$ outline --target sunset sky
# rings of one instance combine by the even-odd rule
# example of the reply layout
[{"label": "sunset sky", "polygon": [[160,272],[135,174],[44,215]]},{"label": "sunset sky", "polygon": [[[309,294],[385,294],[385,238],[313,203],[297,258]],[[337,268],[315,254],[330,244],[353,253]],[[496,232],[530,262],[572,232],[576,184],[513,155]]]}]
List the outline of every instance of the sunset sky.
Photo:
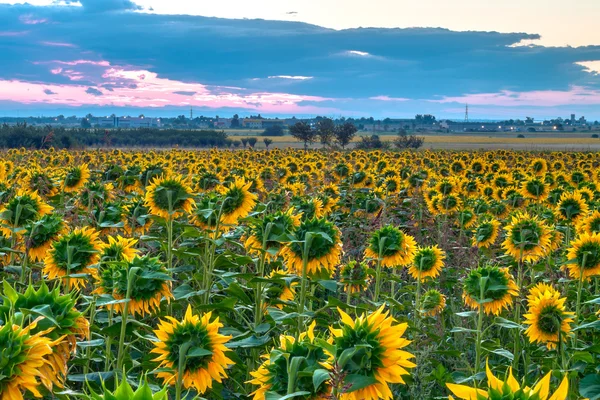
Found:
[{"label": "sunset sky", "polygon": [[111,114],[178,115],[193,106],[197,115],[261,114],[275,116],[339,116],[410,117],[417,113],[432,113],[441,118],[462,118],[466,102],[472,119],[565,117],[572,113],[600,120],[600,32],[593,21],[600,13],[600,3],[596,0],[561,1],[555,0],[502,1],[456,0],[387,1],[331,0],[194,1],[182,0],[99,0],[65,1],[31,0],[27,3],[0,0],[0,115]]}]

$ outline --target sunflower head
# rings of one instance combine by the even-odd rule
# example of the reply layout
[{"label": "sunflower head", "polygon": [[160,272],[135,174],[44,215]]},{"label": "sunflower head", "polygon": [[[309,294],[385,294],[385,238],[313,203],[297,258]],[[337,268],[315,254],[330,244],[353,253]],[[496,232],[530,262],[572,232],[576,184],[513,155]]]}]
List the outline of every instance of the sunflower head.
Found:
[{"label": "sunflower head", "polygon": [[444,264],[444,260],[446,256],[444,251],[440,249],[437,245],[424,247],[418,247],[414,256],[412,263],[408,269],[409,274],[415,279],[423,281],[428,278],[435,278],[439,275]]},{"label": "sunflower head", "polygon": [[[407,327],[406,323],[398,324],[382,307],[375,312],[368,314],[364,314],[354,320],[347,314],[338,308],[341,318],[340,329],[330,328],[335,354],[331,354],[331,364],[338,363],[341,372],[346,376],[344,386],[348,387],[342,398],[356,400],[367,399],[374,400],[382,398],[389,399],[393,397],[388,384],[393,383],[405,383],[403,377],[409,375],[407,368],[415,367],[414,363],[409,360],[415,357],[410,353],[402,349],[411,342],[402,337]],[[361,388],[353,388],[352,378],[358,375],[370,384]],[[343,353],[345,356],[343,365],[339,365]]]},{"label": "sunflower head", "polygon": [[368,272],[369,266],[364,262],[357,262],[355,259],[342,266],[340,273],[340,281],[344,286],[344,290],[351,294],[360,292],[369,286],[370,281],[370,276]]},{"label": "sunflower head", "polygon": [[600,275],[600,233],[591,233],[593,234],[582,233],[576,240],[572,241],[567,255],[570,262],[566,265],[569,270],[569,275],[574,279],[587,279],[592,276]]},{"label": "sunflower head", "polygon": [[484,217],[480,223],[476,225],[474,231],[472,240],[472,244],[480,248],[487,248],[493,245],[496,241],[498,237],[500,225],[499,221],[492,217]]},{"label": "sunflower head", "polygon": [[408,265],[412,262],[416,251],[416,242],[412,236],[406,234],[399,229],[391,225],[388,225],[372,233],[369,239],[367,248],[365,250],[365,257],[381,261],[382,265],[386,267],[392,267]]},{"label": "sunflower head", "polygon": [[145,204],[148,208],[151,214],[167,219],[168,217],[176,218],[186,213],[190,213],[195,203],[192,194],[191,188],[186,185],[181,177],[175,176],[164,176],[155,178],[147,188],[145,199]]},{"label": "sunflower head", "polygon": [[[130,261],[111,263],[101,271],[99,284],[94,293],[109,294],[118,300],[126,299],[128,284],[130,284],[130,295],[127,310],[132,315],[140,314],[142,316],[156,312],[160,307],[161,299],[166,298],[168,302],[172,296],[170,288],[170,277],[163,264],[159,259],[147,256],[141,257],[136,256]],[[119,312],[123,312],[126,303],[119,303],[109,306]]]},{"label": "sunflower head", "polygon": [[[315,327],[314,321],[306,332],[302,332],[297,341],[293,336],[281,335],[279,346],[271,350],[269,354],[262,357],[266,359],[257,370],[250,373],[253,378],[248,383],[259,386],[252,394],[254,400],[263,400],[268,397],[275,396],[281,397],[287,393],[290,379],[294,379],[294,392],[306,392],[307,394],[297,396],[295,398],[309,400],[326,399],[331,389],[327,379],[315,385],[315,372],[322,372],[323,368],[332,368],[328,363],[328,356],[323,349],[315,343],[315,337],[313,331]],[[293,364],[296,372],[291,375],[289,366]]]},{"label": "sunflower head", "polygon": [[237,223],[239,218],[243,218],[249,215],[256,204],[257,200],[257,196],[249,191],[253,183],[240,177],[235,177],[234,181],[225,186],[218,187],[218,190],[221,194],[223,198],[221,209],[221,223],[228,225],[233,225]]},{"label": "sunflower head", "polygon": [[139,251],[140,250],[133,248],[137,242],[137,239],[129,238],[124,238],[118,235],[116,237],[112,236],[108,236],[108,244],[103,244],[101,256],[102,261],[132,261]]},{"label": "sunflower head", "polygon": [[154,393],[148,383],[146,377],[142,376],[135,392],[127,380],[128,379],[123,379],[119,384],[118,377],[115,377],[115,385],[116,389],[112,391],[108,389],[103,381],[100,392],[91,391],[90,395],[85,398],[89,400],[128,400],[132,399],[141,400],[168,400],[167,386],[158,392]]},{"label": "sunflower head", "polygon": [[506,268],[500,268],[492,266],[482,266],[470,272],[465,279],[463,285],[463,298],[466,304],[475,310],[483,306],[485,314],[499,315],[504,308],[508,308],[512,305],[513,297],[518,296],[518,288],[512,277]]},{"label": "sunflower head", "polygon": [[54,208],[43,202],[43,201],[36,192],[28,192],[19,190],[15,196],[8,201],[0,211],[0,219],[2,224],[7,226],[2,228],[5,236],[9,237],[11,232],[9,227],[15,228],[22,227],[28,223],[42,216],[49,214]]},{"label": "sunflower head", "polygon": [[[227,375],[225,369],[234,363],[224,354],[228,351],[225,345],[232,337],[219,334],[219,328],[223,327],[218,317],[211,321],[212,313],[207,313],[202,316],[194,315],[189,305],[182,321],[170,317],[160,321],[158,327],[154,332],[158,339],[150,353],[158,355],[154,360],[162,370],[157,373],[158,377],[171,385],[176,383],[178,374],[183,374],[182,381],[185,388],[195,388],[201,395],[213,386],[213,381],[221,382]],[[183,369],[179,371],[180,359],[183,354]]]},{"label": "sunflower head", "polygon": [[249,230],[249,235],[245,243],[246,249],[252,253],[258,254],[262,249],[266,251],[269,258],[277,256],[284,243],[288,241],[290,236],[300,224],[302,215],[294,213],[293,207],[284,212],[280,212],[265,215],[262,219],[257,219],[250,223]]},{"label": "sunflower head", "polygon": [[565,304],[566,298],[561,298],[560,293],[551,286],[542,283],[532,288],[528,297],[528,313],[524,315],[525,319],[524,323],[529,326],[525,333],[531,342],[545,343],[549,349],[554,349],[559,341],[565,342],[570,333],[570,325],[573,321],[573,313],[566,311]]},{"label": "sunflower head", "polygon": [[60,235],[64,233],[67,228],[62,216],[58,214],[47,214],[37,221],[29,223],[25,228],[26,246],[30,258],[34,261],[42,260],[45,256],[53,241],[55,241]]},{"label": "sunflower head", "polygon": [[442,313],[446,305],[446,297],[436,289],[431,289],[424,293],[420,306],[419,304],[420,311],[426,316],[434,316],[438,315]]},{"label": "sunflower head", "polygon": [[83,165],[71,167],[71,168],[67,170],[63,180],[63,190],[68,193],[77,191],[85,185],[88,181],[90,177],[90,172],[87,164],[83,164]]},{"label": "sunflower head", "polygon": [[566,192],[562,194],[558,203],[555,209],[555,215],[559,219],[577,223],[579,220],[587,215],[589,211],[589,207],[587,203],[580,192],[578,190],[571,192]]},{"label": "sunflower head", "polygon": [[532,217],[526,213],[518,213],[512,219],[511,223],[505,228],[506,232],[506,238],[502,245],[506,252],[516,260],[520,260],[534,262],[545,256],[551,244],[551,239],[550,228],[536,217]]}]

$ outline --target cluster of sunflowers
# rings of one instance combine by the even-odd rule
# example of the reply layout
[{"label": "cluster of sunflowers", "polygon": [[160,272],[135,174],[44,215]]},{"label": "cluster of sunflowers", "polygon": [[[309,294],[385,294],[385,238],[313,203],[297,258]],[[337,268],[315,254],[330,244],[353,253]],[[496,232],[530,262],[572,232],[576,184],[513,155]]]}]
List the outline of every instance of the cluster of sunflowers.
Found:
[{"label": "cluster of sunflowers", "polygon": [[3,285],[0,291],[0,400],[29,398],[136,399],[324,399],[427,399],[439,397],[467,399],[599,399],[600,342],[600,156],[594,153],[327,151],[272,150],[268,151],[30,151],[22,149],[5,152],[0,165],[0,263]]}]

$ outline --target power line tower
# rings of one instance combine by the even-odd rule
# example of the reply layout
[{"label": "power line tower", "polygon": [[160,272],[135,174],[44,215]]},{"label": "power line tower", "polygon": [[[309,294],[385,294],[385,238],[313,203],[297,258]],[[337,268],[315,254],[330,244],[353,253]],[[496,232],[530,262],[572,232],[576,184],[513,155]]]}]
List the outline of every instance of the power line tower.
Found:
[{"label": "power line tower", "polygon": [[466,104],[465,109],[465,113],[464,122],[466,123],[470,122],[469,121],[468,104]]},{"label": "power line tower", "polygon": [[190,120],[193,120],[193,109],[190,105]]}]

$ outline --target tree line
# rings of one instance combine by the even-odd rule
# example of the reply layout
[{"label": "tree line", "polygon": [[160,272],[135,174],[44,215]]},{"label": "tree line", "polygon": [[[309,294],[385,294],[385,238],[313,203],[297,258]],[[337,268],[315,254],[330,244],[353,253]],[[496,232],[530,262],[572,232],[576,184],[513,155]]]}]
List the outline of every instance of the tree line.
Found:
[{"label": "tree line", "polygon": [[293,125],[289,129],[290,135],[299,141],[304,143],[305,150],[308,149],[308,145],[317,141],[326,146],[330,146],[335,145],[339,146],[343,149],[352,141],[357,131],[356,125],[349,123],[345,123],[337,126],[332,119],[325,118],[320,120],[313,126],[305,122],[299,122]]},{"label": "tree line", "polygon": [[2,124],[0,128],[0,148],[32,148],[41,149],[53,147],[67,149],[85,147],[166,147],[178,146],[191,147],[228,147],[234,144],[223,131],[205,130],[162,129],[152,128],[124,129],[109,130],[105,129],[69,129],[62,127],[53,127],[49,126],[39,127],[22,124],[12,125]]}]

